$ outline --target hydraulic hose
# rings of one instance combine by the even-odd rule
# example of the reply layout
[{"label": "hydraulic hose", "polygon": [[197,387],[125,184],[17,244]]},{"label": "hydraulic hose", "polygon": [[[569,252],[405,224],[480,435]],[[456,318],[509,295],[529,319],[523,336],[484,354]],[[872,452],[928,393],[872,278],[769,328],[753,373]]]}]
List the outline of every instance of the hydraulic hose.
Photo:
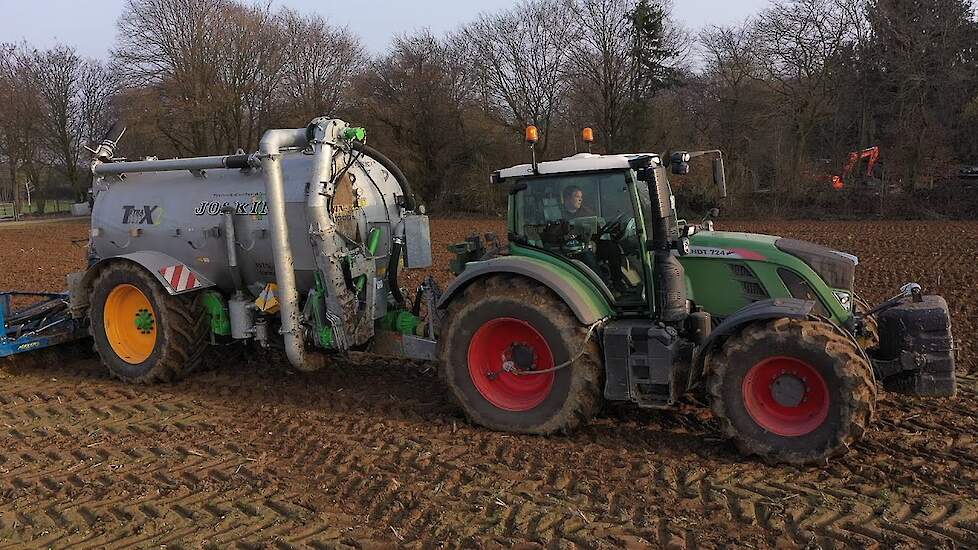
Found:
[{"label": "hydraulic hose", "polygon": [[390,159],[377,150],[361,142],[355,141],[352,144],[352,148],[374,159],[392,174],[399,184],[404,194],[404,206],[406,210],[413,211],[417,205],[413,190],[407,178],[398,166]]},{"label": "hydraulic hose", "polygon": [[117,143],[125,132],[127,127],[121,121],[117,120],[112,125],[107,132],[105,136],[103,141],[107,140],[113,143]]},{"label": "hydraulic hose", "polygon": [[403,296],[400,290],[398,279],[398,267],[403,244],[399,238],[395,238],[392,243],[386,274],[389,289],[396,303],[400,305],[404,303]]},{"label": "hydraulic hose", "polygon": [[120,120],[116,120],[112,125],[107,132],[101,143],[95,152],[93,162],[107,162],[111,160],[114,155],[115,149],[126,130],[126,126]]}]

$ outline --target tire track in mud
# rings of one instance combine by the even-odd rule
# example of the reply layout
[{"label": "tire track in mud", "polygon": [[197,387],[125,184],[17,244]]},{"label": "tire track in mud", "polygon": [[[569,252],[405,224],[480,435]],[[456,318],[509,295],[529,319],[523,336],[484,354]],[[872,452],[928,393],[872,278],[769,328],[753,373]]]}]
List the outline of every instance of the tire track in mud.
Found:
[{"label": "tire track in mud", "polygon": [[[4,378],[0,402],[0,502],[0,547],[89,547],[154,545],[192,540],[226,548],[242,538],[286,543],[299,537],[314,545],[334,545],[355,523],[352,518],[307,507],[303,494],[286,492],[262,480],[262,458],[251,446],[235,444],[233,419],[224,408],[203,405],[184,396],[122,386],[111,380],[77,380],[72,385],[39,376]],[[44,391],[45,385],[58,386],[57,391]],[[306,526],[311,523],[321,527],[310,531]]]},{"label": "tire track in mud", "polygon": [[284,548],[332,546],[372,541],[429,547],[443,541],[466,541],[473,545],[535,541],[543,545],[717,547],[736,543],[762,546],[929,545],[978,546],[978,490],[974,432],[976,379],[963,379],[960,398],[935,402],[886,395],[875,430],[846,457],[821,469],[776,468],[741,458],[716,438],[710,418],[690,405],[674,412],[652,413],[613,409],[575,436],[548,438],[499,434],[468,426],[444,396],[434,374],[361,356],[358,364],[337,365],[331,372],[302,375],[256,365],[220,369],[172,386],[129,387],[104,377],[92,361],[48,370],[29,368],[3,379],[0,394],[0,547],[208,544],[223,547],[269,544]]},{"label": "tire track in mud", "polygon": [[[541,438],[492,433],[468,425],[431,372],[398,362],[360,356],[311,375],[298,374],[264,358],[193,375],[183,383],[146,387],[127,386],[110,379],[94,360],[40,353],[26,356],[0,370],[0,548],[121,546],[323,548],[393,544],[426,547],[445,541],[473,546],[508,546],[528,541],[549,547],[585,546],[701,548],[754,547],[978,547],[978,379],[963,377],[957,400],[928,400],[884,394],[873,428],[849,455],[822,468],[802,469],[769,466],[740,456],[718,438],[708,413],[690,404],[666,413],[610,408],[590,426],[570,437]],[[945,239],[930,257],[907,247],[903,235],[919,230],[920,223],[738,223],[739,228],[810,238],[862,256],[856,282],[872,301],[887,297],[899,283],[914,279],[948,296],[960,349],[959,369],[974,370],[970,339],[974,321],[973,274],[947,258],[974,257],[974,239]],[[463,239],[471,225],[435,219],[434,235],[459,226],[447,241]],[[974,233],[974,223],[940,224],[963,235]],[[40,281],[59,288],[63,269]],[[438,265],[447,265],[448,253],[437,242]]]}]

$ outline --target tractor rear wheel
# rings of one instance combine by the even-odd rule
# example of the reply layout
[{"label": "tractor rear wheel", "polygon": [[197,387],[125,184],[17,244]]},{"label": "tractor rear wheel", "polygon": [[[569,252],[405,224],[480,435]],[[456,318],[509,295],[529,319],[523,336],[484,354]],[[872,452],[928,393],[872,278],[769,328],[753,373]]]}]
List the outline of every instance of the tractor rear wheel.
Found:
[{"label": "tractor rear wheel", "polygon": [[[471,284],[448,306],[442,336],[442,377],[455,399],[471,421],[495,430],[534,434],[567,433],[587,422],[601,407],[603,365],[596,339],[587,340],[587,327],[582,326],[568,307],[549,289],[521,277],[494,276]],[[578,358],[568,366],[547,373],[531,374],[569,361],[579,354]]]},{"label": "tractor rear wheel", "polygon": [[796,464],[823,463],[832,457],[845,453],[851,445],[862,437],[875,412],[877,389],[872,369],[855,344],[827,321],[778,319],[751,324],[730,339],[707,359],[708,385],[714,413],[720,420],[724,434],[733,440],[743,453],[760,455],[766,461]]},{"label": "tractor rear wheel", "polygon": [[105,267],[98,275],[93,283],[90,305],[90,329],[97,353],[113,375],[127,382],[146,383],[173,381],[199,367],[209,346],[208,338],[210,333],[207,312],[200,301],[202,293],[196,292],[186,295],[170,296],[153,276],[141,267],[127,262],[117,262]]}]

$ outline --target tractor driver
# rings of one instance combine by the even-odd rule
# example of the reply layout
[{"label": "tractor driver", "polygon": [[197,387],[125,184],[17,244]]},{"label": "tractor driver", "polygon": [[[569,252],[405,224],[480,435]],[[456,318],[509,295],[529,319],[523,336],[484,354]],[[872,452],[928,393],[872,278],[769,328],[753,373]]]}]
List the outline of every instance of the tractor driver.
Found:
[{"label": "tractor driver", "polygon": [[583,190],[579,187],[575,185],[569,185],[563,189],[562,193],[563,203],[563,211],[565,219],[571,219],[591,216],[595,216],[594,211],[583,204],[584,196]]}]

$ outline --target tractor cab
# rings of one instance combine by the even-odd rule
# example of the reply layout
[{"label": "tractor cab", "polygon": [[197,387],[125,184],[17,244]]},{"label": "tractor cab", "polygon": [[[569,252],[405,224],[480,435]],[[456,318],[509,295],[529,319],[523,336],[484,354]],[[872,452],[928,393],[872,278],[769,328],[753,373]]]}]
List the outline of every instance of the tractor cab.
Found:
[{"label": "tractor cab", "polygon": [[[688,311],[682,265],[674,257],[688,253],[690,228],[680,228],[666,168],[660,155],[651,153],[600,155],[582,153],[560,160],[520,165],[493,173],[493,181],[511,183],[508,233],[513,253],[544,252],[555,261],[566,262],[583,273],[603,290],[610,304],[620,311],[680,321]],[[688,172],[689,153],[675,153],[669,160],[673,173]],[[716,173],[722,178],[722,165]]]},{"label": "tractor cab", "polygon": [[628,163],[634,156],[605,157],[587,154],[580,154],[564,160],[540,163],[535,174],[515,176],[524,172],[522,165],[498,172],[498,178],[514,181],[510,201],[509,238],[512,244],[542,251],[569,261],[576,267],[596,276],[619,305],[640,305],[646,302],[647,254],[642,245],[646,239],[643,221],[651,209],[647,185],[639,185]]}]

